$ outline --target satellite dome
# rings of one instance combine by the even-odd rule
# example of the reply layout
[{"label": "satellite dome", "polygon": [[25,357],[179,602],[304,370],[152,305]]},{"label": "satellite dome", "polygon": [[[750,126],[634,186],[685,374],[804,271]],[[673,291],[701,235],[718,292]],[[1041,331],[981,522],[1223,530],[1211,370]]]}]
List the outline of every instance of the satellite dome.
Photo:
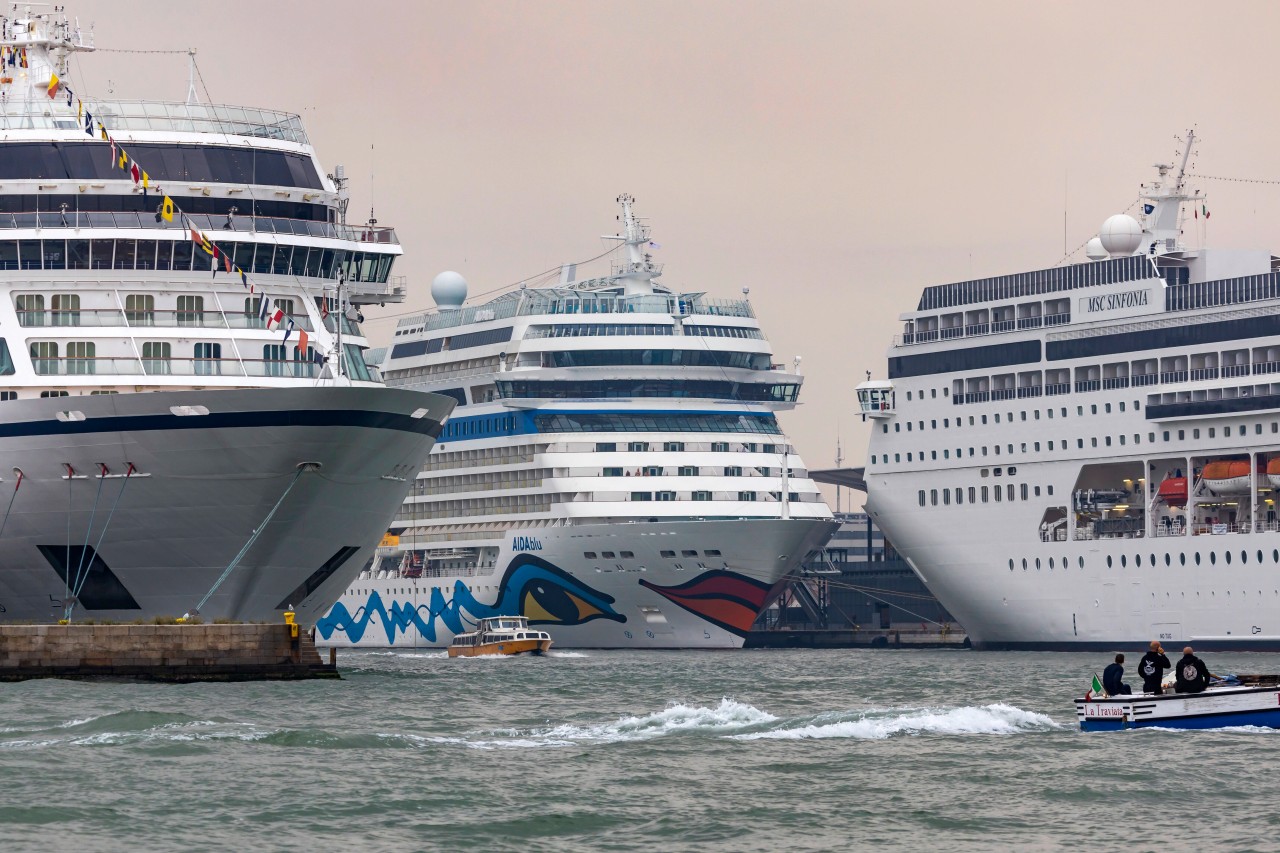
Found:
[{"label": "satellite dome", "polygon": [[1104,222],[1099,235],[1102,246],[1107,252],[1114,256],[1132,255],[1138,248],[1142,238],[1142,229],[1137,220],[1126,214],[1117,214],[1110,217]]},{"label": "satellite dome", "polygon": [[431,285],[431,294],[438,308],[445,309],[460,309],[467,296],[468,286],[463,276],[453,271],[444,271],[436,276]]},{"label": "satellite dome", "polygon": [[1108,253],[1102,241],[1099,237],[1096,236],[1089,240],[1085,247],[1086,255],[1090,260],[1095,261],[1101,260],[1108,257]]}]

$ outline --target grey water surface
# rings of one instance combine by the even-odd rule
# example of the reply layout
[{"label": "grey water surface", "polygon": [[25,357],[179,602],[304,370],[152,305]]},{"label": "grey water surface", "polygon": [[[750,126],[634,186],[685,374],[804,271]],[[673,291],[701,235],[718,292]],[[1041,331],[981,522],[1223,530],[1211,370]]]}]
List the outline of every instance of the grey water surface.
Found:
[{"label": "grey water surface", "polygon": [[[40,681],[0,685],[0,850],[224,850],[745,851],[1066,849],[1275,850],[1280,844],[1280,732],[1256,729],[1195,732],[1079,733],[1071,702],[1110,659],[1104,654],[788,650],[728,652],[562,652],[546,658],[450,660],[441,653],[342,652],[343,682],[150,685]],[[1278,655],[1204,655],[1214,672],[1280,672]]]}]

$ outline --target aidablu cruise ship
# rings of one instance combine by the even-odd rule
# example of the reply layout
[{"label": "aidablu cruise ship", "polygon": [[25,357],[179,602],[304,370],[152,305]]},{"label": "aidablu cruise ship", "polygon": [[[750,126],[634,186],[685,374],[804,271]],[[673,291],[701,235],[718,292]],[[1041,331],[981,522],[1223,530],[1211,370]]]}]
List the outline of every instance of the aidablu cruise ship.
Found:
[{"label": "aidablu cruise ship", "polygon": [[401,300],[404,290],[388,278],[400,248],[391,229],[345,225],[346,191],[341,175],[326,176],[297,116],[270,110],[187,103],[98,100],[69,75],[67,57],[93,45],[63,14],[23,14],[0,19],[0,620],[102,619],[131,620],[198,612],[202,618],[275,619],[290,605],[307,624],[328,608],[368,559],[454,403],[446,398],[386,386],[365,368],[355,305]]},{"label": "aidablu cruise ship", "polygon": [[388,385],[424,389],[455,398],[459,404],[417,480],[376,560],[318,625],[318,643],[378,646],[442,646],[485,616],[522,615],[550,631],[558,647],[690,648],[739,646],[782,578],[836,529],[831,513],[782,430],[776,414],[795,406],[803,377],[776,362],[749,302],[676,291],[657,282],[663,268],[649,256],[649,228],[635,217],[630,196],[619,197],[623,233],[612,238],[626,255],[601,277],[575,281],[575,267],[567,264],[555,286],[519,288],[478,306],[463,307],[467,285],[457,274],[441,274],[432,289],[439,310],[400,321],[382,366]]},{"label": "aidablu cruise ship", "polygon": [[1275,504],[1280,485],[1280,259],[1269,252],[1188,247],[1185,232],[1208,218],[1205,197],[1189,188],[1186,164],[1194,139],[1188,137],[1180,165],[1159,165],[1157,180],[1142,187],[1139,216],[1113,215],[1088,245],[1089,262],[926,288],[889,351],[888,378],[859,385],[860,409],[874,424],[865,471],[869,512],[979,648],[1141,647],[1152,639],[1211,648],[1280,649],[1280,533]]}]

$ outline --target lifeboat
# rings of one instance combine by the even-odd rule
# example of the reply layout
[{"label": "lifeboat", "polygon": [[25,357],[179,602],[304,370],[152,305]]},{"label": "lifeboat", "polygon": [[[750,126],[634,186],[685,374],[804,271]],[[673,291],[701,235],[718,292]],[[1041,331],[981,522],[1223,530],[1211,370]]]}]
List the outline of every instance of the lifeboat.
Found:
[{"label": "lifeboat", "polygon": [[1273,488],[1280,488],[1280,457],[1275,457],[1268,461],[1266,468],[1267,479]]},{"label": "lifeboat", "polygon": [[1181,507],[1186,505],[1188,496],[1187,477],[1167,477],[1160,484],[1158,490],[1158,499],[1171,507]]},{"label": "lifeboat", "polygon": [[1249,463],[1243,459],[1234,461],[1216,461],[1205,464],[1201,474],[1202,483],[1216,494],[1221,495],[1248,493],[1250,485],[1250,476]]}]

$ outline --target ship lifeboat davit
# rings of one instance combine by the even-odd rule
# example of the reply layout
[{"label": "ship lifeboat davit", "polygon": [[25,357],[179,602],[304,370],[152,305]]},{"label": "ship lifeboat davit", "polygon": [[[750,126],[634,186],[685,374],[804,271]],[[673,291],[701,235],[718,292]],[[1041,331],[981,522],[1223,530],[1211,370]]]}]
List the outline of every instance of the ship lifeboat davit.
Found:
[{"label": "ship lifeboat davit", "polygon": [[1202,470],[1201,479],[1208,488],[1218,495],[1240,494],[1249,492],[1250,482],[1249,463],[1243,459],[1234,461],[1217,461],[1207,463]]},{"label": "ship lifeboat davit", "polygon": [[1158,491],[1158,498],[1170,507],[1181,507],[1186,506],[1188,495],[1187,477],[1168,477],[1161,482]]},{"label": "ship lifeboat davit", "polygon": [[1276,457],[1268,461],[1266,469],[1267,478],[1270,484],[1274,488],[1280,488],[1280,457]]}]

